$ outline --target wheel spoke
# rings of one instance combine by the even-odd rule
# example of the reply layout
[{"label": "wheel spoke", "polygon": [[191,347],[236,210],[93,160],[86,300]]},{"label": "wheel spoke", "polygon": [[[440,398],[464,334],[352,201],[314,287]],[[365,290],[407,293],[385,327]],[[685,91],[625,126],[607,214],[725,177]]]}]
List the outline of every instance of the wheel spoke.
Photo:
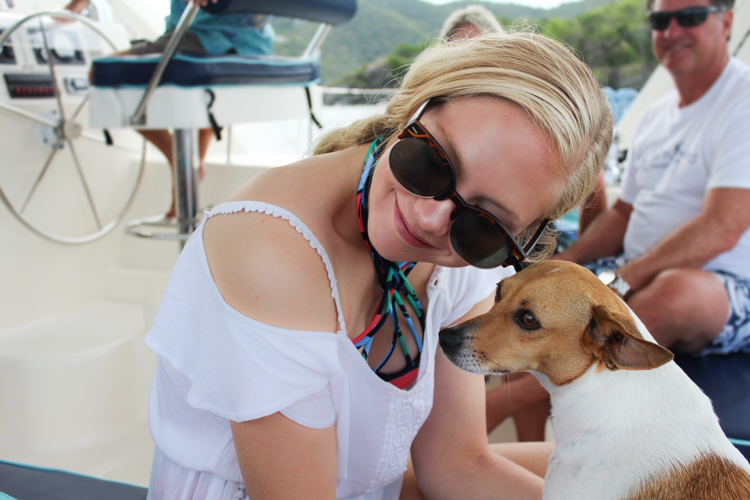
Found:
[{"label": "wheel spoke", "polygon": [[70,148],[71,154],[73,158],[75,165],[84,188],[87,199],[93,215],[97,224],[97,228],[101,230],[102,226],[94,204],[92,196],[79,162],[72,141],[66,140]]},{"label": "wheel spoke", "polygon": [[60,114],[61,119],[65,121],[65,115],[61,99],[61,93],[57,81],[55,67],[53,61],[53,56],[48,44],[48,41],[41,17],[39,17],[39,23],[44,44],[44,48],[46,52],[48,64],[50,69],[54,91]]},{"label": "wheel spoke", "polygon": [[87,94],[81,102],[70,118],[71,120],[75,120],[82,109],[87,102],[89,98],[89,94]]},{"label": "wheel spoke", "polygon": [[24,202],[21,208],[19,213],[23,214],[23,213],[34,193],[47,171],[59,148],[61,141],[58,141],[53,147],[52,151],[49,156],[40,173],[35,181]]},{"label": "wheel spoke", "polygon": [[[145,140],[142,148],[135,148],[125,143],[120,143],[113,145],[120,151],[111,153],[120,156],[119,161],[126,160],[120,152],[124,152],[131,156],[140,158],[137,165],[137,176],[123,205],[116,207],[116,213],[112,217],[108,208],[99,214],[94,200],[104,200],[96,193],[100,183],[94,182],[89,186],[85,174],[93,175],[92,170],[84,170],[81,162],[90,159],[86,155],[79,157],[75,146],[96,148],[90,144],[74,143],[80,136],[103,145],[105,141],[104,136],[97,136],[96,130],[81,131],[78,122],[81,118],[89,101],[89,95],[83,95],[79,102],[63,103],[64,87],[62,79],[58,80],[56,71],[60,68],[59,63],[55,63],[52,46],[56,32],[54,26],[41,22],[51,16],[58,16],[78,21],[91,30],[108,45],[112,51],[117,51],[118,47],[96,24],[84,17],[65,12],[45,11],[32,14],[20,19],[0,33],[0,38],[3,42],[24,25],[33,27],[36,23],[28,21],[39,20],[38,29],[42,38],[39,49],[46,51],[47,63],[42,65],[47,67],[51,77],[57,111],[49,107],[50,113],[39,114],[35,111],[23,109],[14,102],[0,102],[0,117],[3,122],[9,119],[18,121],[23,125],[19,117],[30,121],[26,128],[36,128],[44,127],[41,139],[47,143],[51,140],[55,143],[46,160],[42,169],[38,171],[32,185],[22,189],[27,190],[26,196],[21,193],[14,197],[20,203],[12,203],[0,185],[0,204],[4,204],[17,219],[30,230],[51,241],[66,244],[84,244],[105,236],[120,222],[133,201],[144,173],[145,155]],[[52,176],[57,172],[52,165],[60,162],[61,150],[66,143],[70,148],[75,170],[78,176],[97,227],[95,231],[87,231],[87,235],[71,237],[49,231],[28,218],[25,209],[33,212],[36,219],[44,212],[37,213],[35,196],[42,196],[47,187],[41,184],[52,182]],[[80,200],[80,192],[74,182],[72,186],[60,185],[60,189],[72,189],[77,196],[74,200]],[[6,117],[3,112],[9,112],[10,116]],[[68,132],[72,137],[66,138]],[[67,114],[63,104],[67,106]]]},{"label": "wheel spoke", "polygon": [[8,111],[24,117],[31,120],[36,122],[50,127],[55,128],[59,125],[59,122],[54,121],[50,119],[37,115],[11,105],[0,102],[0,109],[4,109]]}]

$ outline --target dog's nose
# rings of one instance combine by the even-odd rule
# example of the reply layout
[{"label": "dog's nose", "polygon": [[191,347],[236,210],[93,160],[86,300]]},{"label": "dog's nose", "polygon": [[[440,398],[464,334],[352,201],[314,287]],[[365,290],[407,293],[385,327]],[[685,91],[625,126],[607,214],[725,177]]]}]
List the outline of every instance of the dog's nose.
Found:
[{"label": "dog's nose", "polygon": [[444,352],[454,351],[460,347],[464,336],[462,328],[455,327],[451,327],[441,330],[439,333],[439,343]]}]

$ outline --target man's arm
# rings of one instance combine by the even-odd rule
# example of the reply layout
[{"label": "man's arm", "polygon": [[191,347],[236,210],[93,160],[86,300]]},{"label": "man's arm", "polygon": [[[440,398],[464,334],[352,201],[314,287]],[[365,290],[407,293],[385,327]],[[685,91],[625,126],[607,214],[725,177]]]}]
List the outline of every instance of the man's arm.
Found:
[{"label": "man's arm", "polygon": [[699,269],[718,255],[733,248],[750,225],[750,189],[734,188],[717,188],[708,190],[699,215],[679,227],[642,255],[620,268],[618,272],[631,287],[631,291],[636,291],[647,285],[661,271],[678,268]]},{"label": "man's arm", "polygon": [[[487,439],[485,419],[485,389],[483,376],[465,372],[452,365],[440,349],[436,356],[434,401],[432,411],[417,436],[412,446],[413,463],[420,490],[429,499],[454,499],[461,498],[484,499],[542,499],[543,480],[537,475],[490,450]],[[493,301],[491,296],[473,308],[459,323],[489,310]],[[548,455],[537,459],[546,462]]]},{"label": "man's arm", "polygon": [[612,208],[603,213],[593,221],[589,229],[584,232],[567,250],[553,257],[554,259],[571,261],[580,264],[590,262],[598,258],[619,254],[622,250],[624,237],[633,208],[630,204],[618,199]]}]

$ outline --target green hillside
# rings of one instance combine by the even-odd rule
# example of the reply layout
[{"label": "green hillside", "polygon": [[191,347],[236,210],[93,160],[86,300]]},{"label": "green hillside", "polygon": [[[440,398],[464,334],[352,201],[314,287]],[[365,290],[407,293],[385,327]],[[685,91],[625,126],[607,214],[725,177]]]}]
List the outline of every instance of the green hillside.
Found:
[{"label": "green hillside", "polygon": [[[419,0],[358,0],[358,12],[350,22],[333,28],[324,43],[321,60],[321,72],[324,85],[334,85],[345,75],[353,73],[364,65],[382,56],[390,54],[399,43],[424,45],[435,40],[446,17],[457,8],[472,4],[483,5],[501,19],[518,22],[557,18],[572,18],[596,7],[608,4],[615,0],[585,0],[565,4],[553,9],[539,9],[510,3],[506,4],[470,1],[459,1],[441,5],[435,5]],[[311,23],[279,18],[274,18],[273,24],[277,34],[276,53],[283,55],[299,55],[311,38],[317,26]]]}]

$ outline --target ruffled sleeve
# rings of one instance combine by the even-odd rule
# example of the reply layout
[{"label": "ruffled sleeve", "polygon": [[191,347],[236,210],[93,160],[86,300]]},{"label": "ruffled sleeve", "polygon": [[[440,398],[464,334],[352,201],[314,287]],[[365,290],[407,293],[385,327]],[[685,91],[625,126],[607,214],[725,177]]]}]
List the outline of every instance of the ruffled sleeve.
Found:
[{"label": "ruffled sleeve", "polygon": [[497,285],[501,280],[513,275],[515,271],[512,267],[484,270],[468,266],[460,268],[444,268],[438,276],[436,286],[446,288],[446,295],[452,299],[452,305],[447,310],[441,322],[441,327],[448,327],[470,311],[473,306],[486,298],[495,291]]},{"label": "ruffled sleeve", "polygon": [[[277,412],[317,394],[321,401],[326,401],[326,389],[332,380],[341,370],[337,349],[342,333],[286,330],[261,323],[241,314],[224,301],[214,283],[205,260],[194,254],[202,249],[191,239],[178,260],[153,327],[146,338],[147,345],[190,382],[186,400],[190,406],[236,421],[252,420]],[[298,416],[319,427],[328,417],[320,418],[312,414]],[[312,406],[301,403],[293,413]]]}]

